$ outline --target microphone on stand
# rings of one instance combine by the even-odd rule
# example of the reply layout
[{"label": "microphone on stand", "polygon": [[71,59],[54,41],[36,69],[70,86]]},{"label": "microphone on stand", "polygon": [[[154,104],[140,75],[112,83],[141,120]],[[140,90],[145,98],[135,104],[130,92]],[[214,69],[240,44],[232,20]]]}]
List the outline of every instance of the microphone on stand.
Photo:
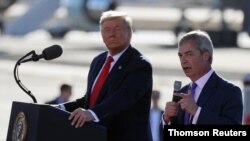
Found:
[{"label": "microphone on stand", "polygon": [[42,54],[38,55],[33,51],[32,50],[32,54],[33,54],[31,58],[24,60],[23,60],[19,63],[24,63],[30,61],[38,61],[43,58],[46,60],[51,60],[61,56],[62,52],[63,52],[61,47],[58,45],[53,45],[49,47],[48,47],[43,50]]},{"label": "microphone on stand", "polygon": [[[37,101],[33,94],[32,94],[30,90],[29,90],[22,84],[20,79],[19,78],[18,69],[22,62],[23,63],[31,61],[38,61],[42,58],[44,58],[46,60],[51,60],[56,58],[60,56],[61,56],[62,52],[63,52],[61,47],[58,45],[53,45],[49,47],[48,47],[43,50],[42,54],[38,55],[36,54],[34,50],[28,53],[24,56],[19,59],[16,63],[14,70],[14,77],[16,82],[21,89],[31,97],[34,103],[37,103]],[[24,59],[29,56],[32,55],[32,57],[28,59]]]}]

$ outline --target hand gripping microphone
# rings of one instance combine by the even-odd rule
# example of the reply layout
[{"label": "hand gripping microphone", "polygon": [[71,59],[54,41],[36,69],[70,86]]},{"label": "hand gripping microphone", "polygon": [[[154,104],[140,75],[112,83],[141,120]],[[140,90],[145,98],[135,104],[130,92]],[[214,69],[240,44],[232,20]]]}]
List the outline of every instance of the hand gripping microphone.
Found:
[{"label": "hand gripping microphone", "polygon": [[[176,81],[174,82],[174,86],[173,95],[175,93],[179,93],[181,89],[182,82],[180,81]],[[174,95],[173,96],[172,101],[175,102],[177,102],[181,100],[181,97]],[[177,120],[176,116],[174,117],[172,117],[171,120],[172,123],[175,123],[176,119]]]}]

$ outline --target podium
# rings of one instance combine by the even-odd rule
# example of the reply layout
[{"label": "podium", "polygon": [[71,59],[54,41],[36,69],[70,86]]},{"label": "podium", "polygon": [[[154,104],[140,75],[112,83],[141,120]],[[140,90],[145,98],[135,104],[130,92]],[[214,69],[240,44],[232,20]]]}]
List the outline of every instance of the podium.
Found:
[{"label": "podium", "polygon": [[56,141],[54,140],[63,141],[107,141],[106,128],[103,126],[91,122],[87,122],[84,126],[80,128],[76,128],[70,124],[70,122],[68,119],[70,113],[48,105],[43,105],[28,103],[17,102],[13,102],[12,107],[9,124],[7,137],[7,141]]}]

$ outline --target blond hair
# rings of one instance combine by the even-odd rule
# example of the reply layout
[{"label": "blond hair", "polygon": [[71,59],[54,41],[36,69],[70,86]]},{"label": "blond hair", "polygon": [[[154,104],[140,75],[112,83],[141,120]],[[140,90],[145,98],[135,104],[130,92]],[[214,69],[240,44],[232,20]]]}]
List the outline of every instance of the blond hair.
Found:
[{"label": "blond hair", "polygon": [[132,20],[127,14],[123,12],[110,10],[110,11],[103,12],[101,17],[100,19],[100,23],[99,21],[100,25],[100,29],[102,29],[102,25],[104,21],[112,19],[120,18],[124,19],[125,22],[127,27],[129,30],[130,31],[132,32]]}]

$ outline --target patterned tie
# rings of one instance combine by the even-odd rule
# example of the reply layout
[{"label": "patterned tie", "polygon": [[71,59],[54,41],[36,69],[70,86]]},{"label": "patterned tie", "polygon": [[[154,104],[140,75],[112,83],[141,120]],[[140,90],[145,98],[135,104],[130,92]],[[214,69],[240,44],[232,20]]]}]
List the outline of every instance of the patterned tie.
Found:
[{"label": "patterned tie", "polygon": [[[185,112],[185,119],[184,124],[186,125],[190,124],[190,114],[191,113]],[[190,87],[192,96],[194,99],[195,91],[195,90],[197,86],[197,84],[193,82],[191,88]]]},{"label": "patterned tie", "polygon": [[107,56],[106,62],[102,70],[102,71],[99,76],[92,91],[90,98],[89,106],[91,109],[94,105],[97,98],[104,83],[106,79],[109,72],[111,63],[115,60],[111,57],[113,56],[109,56],[108,58]]}]

